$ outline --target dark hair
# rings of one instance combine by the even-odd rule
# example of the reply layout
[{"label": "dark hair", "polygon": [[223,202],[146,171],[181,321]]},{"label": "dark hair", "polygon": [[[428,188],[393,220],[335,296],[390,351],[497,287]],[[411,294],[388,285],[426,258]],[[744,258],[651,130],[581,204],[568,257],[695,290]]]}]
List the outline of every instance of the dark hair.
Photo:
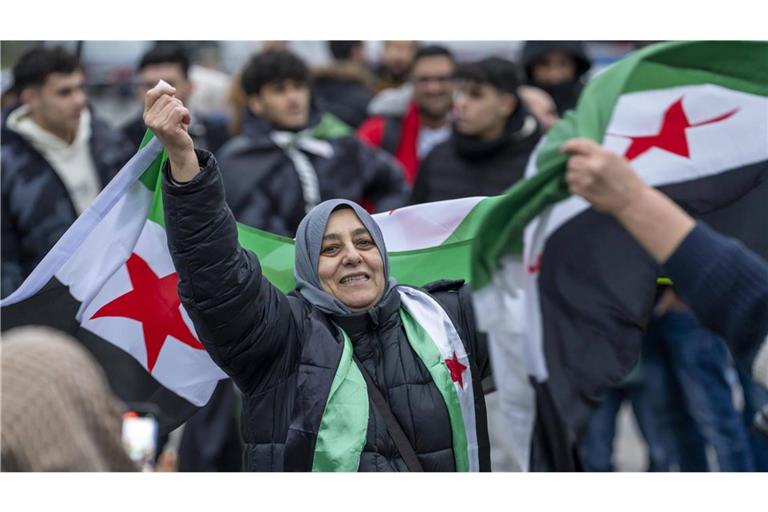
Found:
[{"label": "dark hair", "polygon": [[178,64],[180,67],[185,78],[189,77],[190,59],[186,51],[180,45],[174,44],[167,44],[159,43],[143,55],[138,66],[139,71],[143,70],[147,66],[159,64]]},{"label": "dark hair", "polygon": [[517,90],[519,85],[518,72],[517,67],[511,61],[497,57],[490,57],[475,62],[463,64],[458,67],[455,75],[457,79],[473,82],[480,84],[488,84],[502,92],[517,95]]},{"label": "dark hair", "polygon": [[292,80],[296,82],[305,83],[309,82],[309,71],[307,65],[297,56],[290,52],[282,50],[271,50],[253,55],[241,73],[241,85],[247,95],[259,94],[263,86],[270,83],[278,83],[288,80]]},{"label": "dark hair", "polygon": [[42,86],[50,74],[56,73],[69,74],[81,69],[77,58],[62,47],[36,47],[24,53],[18,60],[12,69],[14,80],[13,91],[19,93],[26,88],[32,86]]},{"label": "dark hair", "polygon": [[328,47],[334,59],[339,60],[348,60],[352,57],[352,53],[354,49],[362,45],[362,41],[350,41],[347,40],[343,41],[328,41]]},{"label": "dark hair", "polygon": [[435,45],[428,45],[419,47],[416,52],[413,59],[412,66],[419,60],[426,57],[443,56],[447,58],[452,62],[456,62],[453,53],[447,48],[443,46]]}]

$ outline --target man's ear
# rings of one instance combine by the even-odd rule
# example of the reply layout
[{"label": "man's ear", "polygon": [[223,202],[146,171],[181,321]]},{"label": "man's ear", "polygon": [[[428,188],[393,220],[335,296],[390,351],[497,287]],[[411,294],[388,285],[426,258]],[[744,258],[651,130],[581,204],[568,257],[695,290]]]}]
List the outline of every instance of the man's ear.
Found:
[{"label": "man's ear", "polygon": [[505,117],[510,116],[516,109],[518,104],[518,100],[515,94],[509,93],[503,93],[499,96],[501,101],[500,106],[501,110]]},{"label": "man's ear", "polygon": [[257,115],[263,114],[264,107],[260,97],[257,93],[248,97],[247,103],[249,110],[253,113]]},{"label": "man's ear", "polygon": [[25,87],[21,92],[19,96],[19,100],[24,104],[28,104],[36,102],[36,101],[39,96],[39,92],[36,88],[32,87]]}]

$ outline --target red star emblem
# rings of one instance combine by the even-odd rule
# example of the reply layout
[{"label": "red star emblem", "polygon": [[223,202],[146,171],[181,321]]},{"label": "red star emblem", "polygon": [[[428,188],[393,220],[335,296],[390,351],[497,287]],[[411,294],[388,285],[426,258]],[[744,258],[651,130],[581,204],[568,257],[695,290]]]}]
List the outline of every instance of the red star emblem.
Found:
[{"label": "red star emblem", "polygon": [[686,134],[686,129],[719,122],[729,118],[739,110],[738,108],[732,110],[714,118],[691,124],[683,108],[682,97],[665,110],[662,126],[659,132],[653,135],[641,136],[630,136],[617,134],[613,135],[630,138],[632,142],[624,155],[630,161],[638,157],[653,147],[659,148],[686,158],[690,158],[690,154]]},{"label": "red star emblem", "polygon": [[452,381],[454,382],[458,382],[460,387],[463,389],[463,380],[462,375],[467,367],[461,363],[459,361],[455,352],[454,353],[452,359],[446,359],[445,363],[448,368],[450,372]]},{"label": "red star emblem", "polygon": [[142,258],[133,253],[126,263],[127,268],[133,289],[100,308],[91,318],[110,317],[121,317],[133,319],[142,323],[143,333],[147,356],[147,368],[151,373],[167,337],[172,336],[192,348],[203,350],[202,345],[190,330],[181,315],[179,298],[177,290],[178,274],[175,273],[159,278]]}]

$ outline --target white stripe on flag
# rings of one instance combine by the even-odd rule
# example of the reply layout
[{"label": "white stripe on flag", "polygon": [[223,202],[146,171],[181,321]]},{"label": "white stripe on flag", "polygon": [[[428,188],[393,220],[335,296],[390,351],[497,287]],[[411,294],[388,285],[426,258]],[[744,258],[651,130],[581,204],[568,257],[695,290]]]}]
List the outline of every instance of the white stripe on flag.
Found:
[{"label": "white stripe on flag", "polygon": [[164,148],[154,137],[149,143],[130,159],[115,177],[97,197],[89,208],[84,211],[48,253],[17,290],[0,302],[0,307],[8,306],[29,298],[45,286],[78,249],[87,236],[125,195],[147,169]]},{"label": "white stripe on flag", "polygon": [[379,226],[384,237],[388,252],[408,251],[427,248],[441,245],[455,231],[470,212],[484,197],[472,197],[453,200],[434,202],[425,204],[410,206],[372,216]]},{"label": "white stripe on flag", "polygon": [[[209,399],[218,381],[226,377],[225,373],[216,366],[205,350],[192,348],[169,335],[163,345],[151,374],[161,384],[197,406],[203,406]],[[102,307],[134,288],[127,272],[124,259],[121,265],[102,282],[93,299],[83,304],[78,316],[83,327],[125,351],[146,368],[147,360],[142,323],[125,317],[108,317],[90,318]],[[128,253],[135,253],[143,259],[159,278],[176,272],[167,247],[167,238],[164,228],[152,221],[147,220],[134,246]],[[183,306],[178,305],[183,319],[195,337],[199,339],[194,327]]]}]

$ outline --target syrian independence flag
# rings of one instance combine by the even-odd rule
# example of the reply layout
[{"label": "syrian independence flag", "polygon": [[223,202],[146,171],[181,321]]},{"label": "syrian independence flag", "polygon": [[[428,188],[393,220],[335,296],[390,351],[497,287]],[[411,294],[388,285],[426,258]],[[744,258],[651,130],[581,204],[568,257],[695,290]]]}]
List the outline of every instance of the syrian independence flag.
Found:
[{"label": "syrian independence flag", "polygon": [[[478,322],[489,334],[491,356],[502,408],[511,425],[510,434],[517,449],[522,470],[527,467],[532,434],[547,453],[534,453],[534,460],[547,460],[550,469],[567,470],[578,467],[572,450],[604,389],[619,382],[637,362],[643,330],[652,305],[659,268],[614,219],[593,210],[582,198],[570,197],[564,179],[566,157],[559,149],[573,136],[587,137],[626,157],[640,176],[679,203],[687,212],[727,235],[736,237],[768,259],[768,48],[768,44],[756,42],[676,42],[650,46],[626,57],[593,79],[585,89],[576,109],[550,131],[530,160],[525,180],[509,191],[484,216],[473,246],[473,281]],[[535,379],[535,394],[525,389],[521,371],[526,370]]]}]

